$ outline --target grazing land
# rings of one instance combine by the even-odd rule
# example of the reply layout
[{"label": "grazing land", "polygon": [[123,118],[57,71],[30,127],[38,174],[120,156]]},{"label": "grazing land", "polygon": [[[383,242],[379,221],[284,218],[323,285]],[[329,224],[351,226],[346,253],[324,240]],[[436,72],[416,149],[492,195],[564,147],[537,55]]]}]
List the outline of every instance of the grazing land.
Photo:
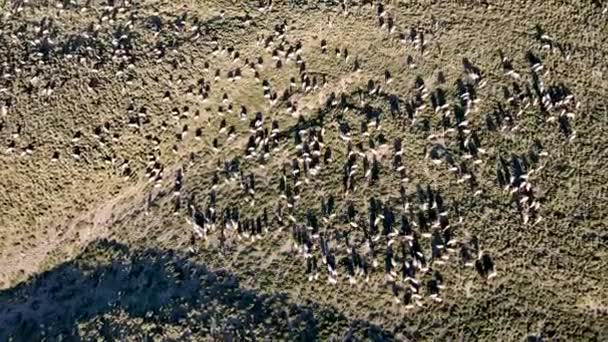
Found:
[{"label": "grazing land", "polygon": [[0,11],[0,341],[122,340],[127,341],[271,340],[402,341],[434,340],[489,341],[608,340],[608,3],[604,1],[534,1],[258,0],[139,0],[5,0]]}]

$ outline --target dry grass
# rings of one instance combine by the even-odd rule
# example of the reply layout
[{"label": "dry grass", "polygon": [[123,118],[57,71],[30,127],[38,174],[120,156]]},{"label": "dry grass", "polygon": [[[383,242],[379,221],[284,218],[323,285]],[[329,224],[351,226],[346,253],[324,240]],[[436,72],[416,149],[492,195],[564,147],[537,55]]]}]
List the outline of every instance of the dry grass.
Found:
[{"label": "dry grass", "polygon": [[[283,340],[345,338],[351,332],[360,339],[429,340],[521,340],[531,335],[564,340],[602,340],[608,338],[605,301],[608,283],[606,213],[608,146],[605,94],[608,90],[606,4],[550,1],[444,3],[383,1],[387,16],[395,19],[395,32],[378,27],[377,7],[348,0],[348,14],[332,1],[304,5],[302,1],[276,1],[271,12],[260,12],[255,1],[188,1],[178,6],[168,1],[116,2],[121,11],[103,22],[104,6],[56,8],[58,1],[36,2],[18,13],[10,10],[21,2],[7,1],[0,28],[0,108],[0,187],[0,289],[0,301],[14,310],[0,317],[0,327],[14,319],[16,310],[27,314],[1,338],[51,338],[58,335],[133,340],[147,336],[158,340],[247,339],[258,338]],[[325,131],[324,144],[332,148],[334,163],[323,166],[318,176],[305,184],[293,215],[304,224],[307,208],[320,215],[321,196],[335,195],[338,215],[329,233],[349,231],[344,214],[348,202],[355,204],[358,219],[365,223],[369,198],[376,196],[392,206],[399,217],[399,179],[390,166],[393,139],[401,137],[409,179],[407,192],[414,195],[416,186],[430,184],[446,201],[456,240],[463,242],[478,236],[481,249],[493,257],[498,276],[487,281],[470,268],[460,267],[456,253],[445,266],[432,265],[444,275],[446,285],[440,305],[425,297],[423,308],[408,311],[393,302],[391,289],[384,279],[384,244],[379,243],[376,269],[368,283],[348,284],[345,266],[340,265],[340,284],[328,285],[324,268],[318,282],[307,282],[305,259],[292,248],[291,224],[272,223],[262,241],[250,242],[233,237],[220,249],[217,232],[191,246],[192,227],[187,223],[187,199],[194,194],[197,207],[206,207],[217,165],[239,157],[244,174],[256,174],[256,194],[246,196],[237,181],[219,182],[217,210],[238,206],[242,217],[256,217],[266,208],[272,214],[280,201],[278,187],[281,168],[297,156],[293,134],[304,123]],[[431,140],[428,135],[442,133],[441,117],[428,105],[413,122],[403,116],[392,117],[389,96],[399,98],[401,113],[414,93],[414,81],[421,76],[429,92],[442,88],[450,105],[457,103],[457,80],[464,77],[463,57],[481,69],[486,86],[476,88],[480,101],[467,118],[487,152],[478,166],[469,164],[477,179],[475,187],[457,181],[444,164],[434,165],[425,154],[438,141],[459,155],[456,134]],[[539,56],[545,68],[540,77],[546,88],[563,84],[573,94],[577,105],[568,108],[576,138],[569,140],[547,116],[559,116],[559,111],[542,112],[535,94],[528,108],[507,105],[502,88],[514,83],[502,70],[499,51],[511,60],[523,86],[534,84],[526,52]],[[346,144],[339,136],[339,122],[348,122],[353,133],[353,145],[369,143],[359,132],[366,109],[380,113],[381,132],[388,140],[379,183],[370,187],[359,173],[356,190],[343,194],[342,169],[346,159]],[[529,177],[541,205],[542,222],[524,224],[510,194],[496,184],[496,164],[499,156],[526,155],[537,140],[549,154],[533,165],[538,170]],[[45,64],[19,60],[39,47],[26,42],[40,37],[35,28],[44,17],[52,19],[48,35],[60,47],[93,23],[101,23],[92,48],[69,60],[58,47]],[[45,288],[71,274],[76,285],[61,293],[114,290],[131,293],[125,300],[118,295],[76,296],[77,300],[57,299],[54,305],[74,311],[65,322],[38,329],[31,324],[46,323],[32,303],[49,295]],[[269,51],[259,39],[270,34],[286,21],[285,48],[300,41],[307,72],[320,80],[324,74],[328,84],[306,93],[301,90],[299,67],[292,59],[277,69]],[[265,164],[242,158],[250,134],[248,124],[258,110],[264,114],[264,128],[276,119],[284,136]],[[515,130],[488,130],[485,119],[499,104],[518,112]],[[112,37],[127,25],[133,61],[112,60]],[[175,297],[158,299],[152,290],[141,295],[141,280],[128,268],[140,264],[153,270],[149,281]],[[164,165],[163,180],[155,187],[144,174],[151,155]],[[186,172],[178,215],[174,215],[173,181],[178,168]],[[425,51],[400,41],[399,33],[409,34],[411,28],[424,33]],[[289,100],[296,103],[298,117],[287,112],[288,103],[280,97],[293,76],[298,84]],[[211,88],[207,101],[187,90],[203,78]],[[198,275],[184,274],[194,269],[230,279],[211,285]],[[221,119],[236,127],[236,138],[230,142],[218,131]],[[267,79],[280,98],[274,105],[264,97],[261,81]],[[349,110],[325,104],[331,94],[344,95]],[[259,83],[246,63],[260,57],[264,60]],[[138,312],[130,301],[158,302],[147,312]],[[241,55],[236,63],[227,51],[213,54],[215,37],[219,49],[232,48]],[[216,303],[205,287],[221,293],[227,287],[225,301]],[[157,14],[164,27],[157,35],[149,25]],[[380,94],[366,95],[369,80],[382,87]],[[228,81],[227,72],[240,66],[241,80]],[[157,61],[153,46],[163,43],[166,56]],[[140,128],[128,125],[146,107]],[[84,315],[77,313],[87,300],[96,304]],[[187,13],[182,33],[172,22]],[[551,38],[551,48],[537,36],[538,28]],[[247,106],[248,120],[239,120],[240,106]],[[109,130],[95,137],[95,128],[109,123]],[[229,94],[232,114],[222,102],[223,93]],[[200,36],[193,39],[195,18],[199,19]],[[354,231],[352,240],[363,243],[362,232]],[[114,271],[110,283],[94,283]],[[327,41],[328,53],[320,54],[321,39]],[[180,140],[176,136],[187,125],[189,133]],[[243,302],[236,298],[246,292],[253,297]],[[81,151],[78,161],[71,156],[77,146]],[[384,71],[391,73],[392,82],[386,85]],[[236,338],[239,323],[246,335]],[[199,141],[194,137],[197,127],[203,131]],[[97,242],[104,237],[123,243]],[[345,256],[343,247],[336,252],[338,260]],[[219,144],[217,151],[211,145],[217,136]],[[260,309],[266,316],[253,318]],[[370,128],[372,138],[381,133]],[[406,64],[409,55],[415,67]]]}]

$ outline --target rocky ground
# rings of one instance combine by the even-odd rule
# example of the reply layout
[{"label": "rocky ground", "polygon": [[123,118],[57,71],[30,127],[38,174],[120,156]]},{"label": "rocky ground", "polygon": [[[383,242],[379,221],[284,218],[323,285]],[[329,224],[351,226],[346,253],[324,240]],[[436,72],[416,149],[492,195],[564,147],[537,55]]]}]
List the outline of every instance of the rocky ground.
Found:
[{"label": "rocky ground", "polygon": [[607,125],[608,61],[608,4],[602,1],[301,1],[73,1],[6,1],[0,17],[0,289],[0,340],[390,340],[608,340]]}]

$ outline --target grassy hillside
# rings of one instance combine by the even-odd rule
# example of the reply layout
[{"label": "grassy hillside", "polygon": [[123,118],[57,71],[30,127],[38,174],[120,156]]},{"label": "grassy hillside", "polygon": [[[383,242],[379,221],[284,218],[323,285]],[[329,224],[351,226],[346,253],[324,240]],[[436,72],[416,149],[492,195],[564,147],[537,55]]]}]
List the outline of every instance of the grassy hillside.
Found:
[{"label": "grassy hillside", "polygon": [[607,5],[601,2],[527,1],[502,2],[294,1],[212,1],[170,2],[6,1],[0,22],[0,189],[0,340],[221,340],[524,340],[603,340],[608,338],[606,195],[608,188],[607,122]]}]

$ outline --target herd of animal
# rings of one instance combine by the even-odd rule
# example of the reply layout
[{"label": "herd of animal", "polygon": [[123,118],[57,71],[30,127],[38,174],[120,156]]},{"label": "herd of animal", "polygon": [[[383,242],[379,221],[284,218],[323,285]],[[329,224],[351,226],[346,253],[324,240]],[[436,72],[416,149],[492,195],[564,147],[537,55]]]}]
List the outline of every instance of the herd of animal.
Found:
[{"label": "herd of animal", "polygon": [[[257,43],[262,52],[256,56],[245,56],[234,46],[221,42],[201,20],[184,15],[166,23],[157,16],[142,19],[133,12],[125,20],[118,21],[128,4],[111,1],[99,11],[98,20],[82,31],[62,37],[49,17],[17,27],[2,27],[0,38],[21,53],[19,58],[1,60],[2,88],[6,94],[18,87],[31,96],[51,98],[61,80],[43,75],[45,66],[69,60],[98,72],[108,65],[116,66],[116,77],[127,83],[135,81],[140,60],[180,67],[172,46],[159,39],[145,46],[138,46],[133,28],[142,24],[156,37],[168,33],[185,41],[204,41],[210,52],[199,75],[176,80],[180,90],[159,84],[160,101],[173,108],[169,112],[154,114],[147,105],[128,105],[125,121],[97,124],[77,130],[68,143],[68,154],[75,162],[89,160],[91,149],[111,150],[125,134],[137,134],[155,146],[146,156],[145,177],[159,188],[168,177],[160,146],[169,143],[172,152],[192,162],[196,157],[187,144],[203,145],[201,154],[218,162],[207,180],[206,199],[196,198],[188,193],[188,167],[179,167],[171,184],[175,215],[185,216],[192,229],[192,252],[199,248],[200,240],[215,239],[223,246],[228,242],[263,243],[265,234],[280,234],[291,241],[293,252],[309,282],[324,281],[330,284],[381,281],[389,285],[395,301],[409,308],[423,306],[426,298],[438,303],[449,279],[444,279],[444,270],[450,267],[472,268],[485,280],[498,276],[493,259],[477,236],[464,236],[462,227],[466,225],[459,205],[427,179],[417,179],[412,170],[422,163],[438,170],[471,198],[483,195],[488,179],[509,196],[524,225],[542,221],[542,207],[531,176],[540,171],[548,154],[539,138],[526,154],[490,152],[488,135],[517,134],[522,121],[532,115],[541,119],[538,130],[561,130],[565,143],[577,139],[573,124],[578,101],[564,84],[547,84],[543,62],[533,50],[526,53],[527,70],[517,70],[506,53],[499,52],[504,81],[500,89],[505,98],[496,101],[493,111],[479,114],[480,90],[490,85],[482,70],[466,57],[462,61],[462,73],[452,87],[440,72],[433,88],[426,86],[431,75],[416,75],[408,94],[394,94],[388,86],[396,82],[395,71],[383,70],[350,93],[331,90],[329,75],[310,71],[306,56],[327,55],[348,66],[352,74],[364,75],[365,65],[344,46],[331,46],[323,37],[310,46],[290,34],[288,21],[276,24],[270,34],[260,36]],[[415,75],[417,56],[424,56],[428,40],[423,29],[402,30],[388,8],[381,3],[360,5],[373,8],[379,27],[413,51],[402,62]],[[4,101],[1,127],[13,127],[5,142],[5,152],[17,158],[38,157],[36,143],[21,139],[22,123],[11,124],[12,99],[9,95]],[[265,102],[266,111],[251,110],[239,97],[238,83],[250,80]],[[136,158],[119,160],[109,152],[103,159],[127,179],[139,179]],[[322,92],[327,93],[316,117],[302,108],[298,99]],[[541,34],[542,48],[567,50],[545,34]],[[405,133],[427,127],[420,143],[413,144]],[[64,151],[55,148],[49,157],[56,163],[64,158]],[[493,162],[496,166],[494,175],[483,174],[479,169]],[[99,78],[91,77],[87,83],[91,92],[100,86]],[[260,15],[272,10],[271,2],[260,5]],[[16,82],[23,72],[31,76],[25,84]],[[239,19],[245,26],[254,19],[248,15]],[[384,184],[392,184],[389,194],[380,190]],[[108,31],[114,36],[108,44],[103,38]],[[286,87],[275,78],[289,79]],[[192,99],[188,104],[180,102],[182,98]],[[311,195],[321,202],[310,203]],[[417,154],[425,157],[421,160],[413,160]]]}]

